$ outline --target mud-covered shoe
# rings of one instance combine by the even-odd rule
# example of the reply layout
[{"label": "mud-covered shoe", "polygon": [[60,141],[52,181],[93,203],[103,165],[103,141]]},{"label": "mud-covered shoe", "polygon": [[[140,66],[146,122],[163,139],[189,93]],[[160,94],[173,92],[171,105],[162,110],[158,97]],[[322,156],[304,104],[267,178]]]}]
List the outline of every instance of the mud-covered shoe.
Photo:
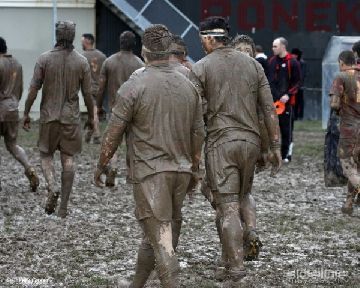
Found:
[{"label": "mud-covered shoe", "polygon": [[228,272],[228,279],[234,282],[238,282],[239,281],[245,277],[246,277],[246,271],[243,269],[238,269],[231,268]]},{"label": "mud-covered shoe", "polygon": [[218,266],[215,271],[215,275],[214,275],[216,280],[220,282],[225,281],[228,277],[228,271],[225,266]]},{"label": "mud-covered shoe", "polygon": [[45,212],[50,215],[54,213],[57,205],[57,203],[59,196],[59,192],[53,192],[52,190],[48,190],[48,194],[47,199],[45,206]]},{"label": "mud-covered shoe", "polygon": [[244,255],[245,253],[244,260],[246,261],[250,261],[257,260],[261,249],[263,245],[256,231],[257,230],[250,230],[247,234],[244,240]]},{"label": "mud-covered shoe", "polygon": [[353,211],[353,199],[351,198],[347,198],[346,202],[344,204],[341,209],[341,210],[343,214],[352,215]]},{"label": "mud-covered shoe", "polygon": [[346,200],[341,209],[342,213],[349,215],[352,215],[353,211],[354,194],[355,196],[356,194],[358,189],[354,189],[353,191],[348,191],[346,198]]},{"label": "mud-covered shoe", "polygon": [[114,187],[115,185],[115,180],[117,173],[117,169],[113,169],[115,168],[111,169],[106,173],[106,178],[105,185],[108,187]]},{"label": "mud-covered shoe", "polygon": [[30,185],[32,192],[36,192],[37,189],[39,185],[39,179],[34,168],[33,167],[29,167],[25,172],[26,177],[29,179],[30,183]]}]

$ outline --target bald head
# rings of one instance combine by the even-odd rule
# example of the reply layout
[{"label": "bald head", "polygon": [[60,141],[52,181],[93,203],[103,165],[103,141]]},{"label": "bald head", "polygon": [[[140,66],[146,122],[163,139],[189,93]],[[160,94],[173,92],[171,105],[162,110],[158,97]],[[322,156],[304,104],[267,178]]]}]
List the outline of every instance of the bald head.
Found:
[{"label": "bald head", "polygon": [[288,41],[283,37],[278,37],[280,38],[276,38],[273,42],[273,46],[272,48],[274,55],[278,56],[282,58],[286,56],[287,51]]}]

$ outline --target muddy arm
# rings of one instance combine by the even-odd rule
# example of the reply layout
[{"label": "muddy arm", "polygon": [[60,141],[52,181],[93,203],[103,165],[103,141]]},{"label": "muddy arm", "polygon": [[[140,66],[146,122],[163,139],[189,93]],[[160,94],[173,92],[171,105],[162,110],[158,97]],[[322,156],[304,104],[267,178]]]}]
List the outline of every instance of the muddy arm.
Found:
[{"label": "muddy arm", "polygon": [[29,113],[34,102],[37,96],[38,91],[40,90],[43,84],[44,75],[44,71],[41,58],[39,59],[35,66],[34,71],[33,77],[31,81],[29,90],[27,98],[25,104],[24,114],[24,118],[28,118]]},{"label": "muddy arm", "polygon": [[337,113],[340,109],[340,103],[341,105],[340,97],[337,95],[331,95],[330,101],[330,105],[331,109],[335,110]]},{"label": "muddy arm", "polygon": [[97,167],[102,173],[105,168],[115,153],[122,141],[123,135],[126,129],[127,123],[118,117],[113,114],[106,130],[104,134],[103,140],[102,142],[100,155]]},{"label": "muddy arm", "polygon": [[203,117],[202,102],[200,95],[198,95],[196,103],[196,107],[194,116],[194,120],[191,131],[192,135],[191,136],[192,153],[193,171],[198,170],[199,164],[201,159],[201,155],[202,147],[204,142],[205,134]]},{"label": "muddy arm", "polygon": [[23,91],[23,71],[21,66],[20,70],[20,74],[19,78],[20,84],[20,89],[19,98],[18,100],[20,101],[22,97]]},{"label": "muddy arm", "polygon": [[94,117],[94,107],[93,109],[94,104],[92,99],[91,88],[91,75],[90,68],[88,63],[86,63],[86,65],[83,76],[81,85],[82,93],[86,107],[87,107],[88,116],[89,120],[93,121]]},{"label": "muddy arm", "polygon": [[38,90],[34,87],[30,87],[27,98],[25,103],[24,116],[28,116],[32,106],[37,96]]},{"label": "muddy arm", "polygon": [[343,96],[345,88],[344,87],[344,82],[340,75],[338,75],[334,80],[332,84],[332,86],[329,93],[330,99],[330,107],[338,113],[341,107],[341,99]]}]

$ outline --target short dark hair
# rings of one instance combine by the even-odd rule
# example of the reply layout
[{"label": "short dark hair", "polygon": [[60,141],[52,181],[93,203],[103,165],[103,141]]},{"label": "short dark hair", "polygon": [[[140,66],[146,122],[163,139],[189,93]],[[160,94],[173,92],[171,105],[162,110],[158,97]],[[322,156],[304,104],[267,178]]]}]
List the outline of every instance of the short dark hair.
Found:
[{"label": "short dark hair", "polygon": [[255,48],[256,52],[261,53],[265,52],[264,51],[262,46],[260,45],[256,45]]},{"label": "short dark hair", "polygon": [[255,44],[253,40],[250,36],[244,34],[242,35],[236,35],[233,39],[231,43],[234,47],[238,44],[240,43],[244,43],[250,45],[252,49],[254,56],[255,54]]},{"label": "short dark hair", "polygon": [[[185,54],[185,57],[188,53],[188,52],[186,44],[182,37],[179,35],[173,34],[172,37],[173,42],[174,46],[178,49],[173,49],[171,52],[172,54],[177,55],[181,55]],[[177,48],[180,47],[181,47],[181,49]],[[180,50],[182,51],[177,51]]]},{"label": "short dark hair", "polygon": [[230,31],[230,26],[228,21],[229,20],[225,18],[220,16],[213,16],[206,18],[204,21],[200,22],[199,28],[200,32],[203,31],[218,29],[222,29],[226,31],[226,35],[222,36],[214,36],[214,37],[217,42],[221,42],[225,44],[229,44],[230,39],[228,35]]},{"label": "short dark hair", "polygon": [[360,41],[358,41],[354,43],[352,47],[352,51],[357,53],[358,57],[360,57]]},{"label": "short dark hair", "polygon": [[85,33],[81,36],[83,37],[89,41],[90,41],[91,44],[94,44],[95,40],[95,38],[93,34],[89,33]]},{"label": "short dark hair", "polygon": [[302,52],[303,53],[299,48],[293,48],[291,52],[291,54],[292,54],[296,55],[298,60],[300,60],[302,56]]},{"label": "short dark hair", "polygon": [[143,44],[143,52],[148,61],[164,60],[168,60],[171,53],[170,51],[171,45],[173,42],[173,36],[166,26],[161,24],[155,24],[145,29],[142,40]]},{"label": "short dark hair", "polygon": [[6,54],[7,52],[7,47],[6,42],[4,38],[0,37],[0,53],[2,54]]},{"label": "short dark hair", "polygon": [[136,37],[134,33],[130,31],[124,31],[120,36],[120,50],[129,51],[133,51],[134,47],[135,49],[136,41]]},{"label": "short dark hair", "polygon": [[355,65],[356,63],[355,56],[353,52],[349,50],[346,50],[341,52],[338,57],[338,60],[343,62],[345,65],[350,66]]}]

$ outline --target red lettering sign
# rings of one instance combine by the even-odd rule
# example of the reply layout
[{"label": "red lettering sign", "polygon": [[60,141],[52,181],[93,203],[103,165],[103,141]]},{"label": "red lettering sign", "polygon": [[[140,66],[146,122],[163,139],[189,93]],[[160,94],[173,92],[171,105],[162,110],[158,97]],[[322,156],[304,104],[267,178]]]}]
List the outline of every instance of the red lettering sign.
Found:
[{"label": "red lettering sign", "polygon": [[289,27],[291,30],[296,31],[298,30],[298,1],[296,0],[292,0],[291,3],[291,9],[290,13],[286,11],[284,7],[279,0],[275,0],[274,2],[273,0],[272,15],[272,29],[276,31],[278,31],[280,26],[281,21],[285,22]]},{"label": "red lettering sign", "polygon": [[207,0],[205,1],[203,0],[201,4],[202,14],[202,19],[204,19],[211,16],[223,16],[223,17],[232,15],[231,14],[231,4],[229,0],[228,1],[222,0]]},{"label": "red lettering sign", "polygon": [[[353,30],[360,32],[360,5],[359,1],[347,1],[343,0],[331,1],[327,1],[311,0],[303,1],[305,5],[300,5],[298,0],[278,0],[268,1],[272,11],[265,11],[265,0],[241,0],[237,1],[225,0],[201,0],[201,18],[218,15],[221,16],[234,16],[232,9],[237,11],[237,19],[238,29],[246,31],[250,31],[254,26],[257,30],[265,28],[265,23],[271,23],[272,27],[267,27],[275,31],[282,31],[286,27],[293,31],[297,31],[302,28],[302,24],[299,19],[299,15],[304,13],[305,30],[310,32],[315,31],[333,31],[337,28],[331,26],[329,20],[336,17],[340,32],[352,31]],[[271,18],[266,21],[265,17]],[[231,3],[236,3],[232,7]],[[250,15],[256,15],[251,18]],[[253,10],[255,12],[250,14]]]},{"label": "red lettering sign", "polygon": [[358,32],[360,32],[360,3],[357,3],[351,6],[347,9],[347,4],[345,1],[343,2],[338,3],[337,8],[338,13],[337,16],[337,22],[339,26],[339,30],[342,32],[346,32],[347,24],[351,24],[354,29]]},{"label": "red lettering sign", "polygon": [[[238,23],[239,28],[243,30],[250,30],[254,27],[258,29],[261,29],[265,27],[265,11],[263,3],[263,1],[259,0],[245,0],[240,3],[238,9],[239,12]],[[256,12],[256,16],[255,21],[249,21],[248,16],[249,9],[255,9]]]},{"label": "red lettering sign", "polygon": [[[331,31],[331,27],[329,25],[325,24],[318,24],[319,19],[320,20],[325,20],[328,18],[328,14],[324,10],[330,8],[332,4],[328,1],[319,2],[311,1],[307,1],[305,12],[306,18],[306,22],[305,24],[306,30],[311,31]],[[315,10],[319,9],[323,10],[320,12]]]}]

